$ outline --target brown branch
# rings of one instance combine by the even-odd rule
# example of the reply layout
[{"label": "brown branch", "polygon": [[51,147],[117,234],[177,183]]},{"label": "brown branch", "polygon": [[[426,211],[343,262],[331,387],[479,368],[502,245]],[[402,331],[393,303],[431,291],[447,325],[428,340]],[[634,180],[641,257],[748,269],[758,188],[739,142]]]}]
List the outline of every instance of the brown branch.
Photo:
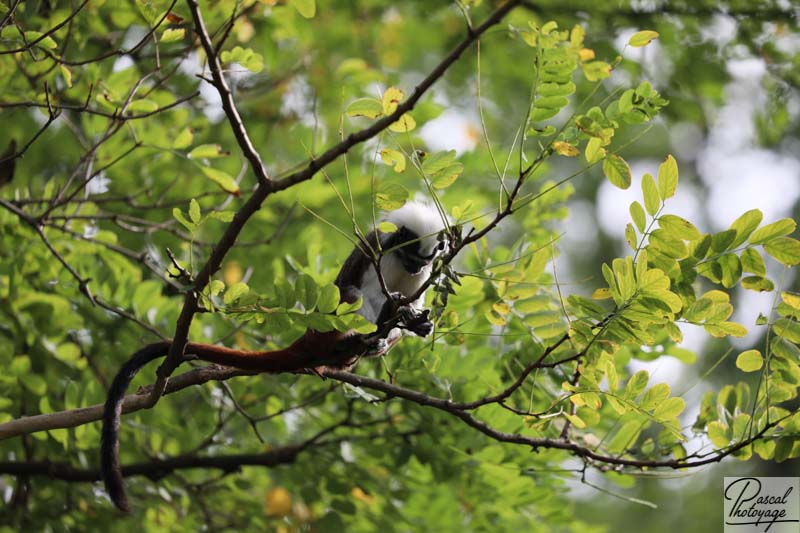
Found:
[{"label": "brown branch", "polygon": [[262,161],[259,153],[253,146],[234,101],[231,91],[222,73],[222,67],[219,60],[218,52],[214,47],[205,25],[197,0],[187,0],[193,17],[196,32],[205,51],[214,86],[220,95],[223,109],[239,146],[247,159],[261,186],[268,187],[271,182],[268,172]]}]

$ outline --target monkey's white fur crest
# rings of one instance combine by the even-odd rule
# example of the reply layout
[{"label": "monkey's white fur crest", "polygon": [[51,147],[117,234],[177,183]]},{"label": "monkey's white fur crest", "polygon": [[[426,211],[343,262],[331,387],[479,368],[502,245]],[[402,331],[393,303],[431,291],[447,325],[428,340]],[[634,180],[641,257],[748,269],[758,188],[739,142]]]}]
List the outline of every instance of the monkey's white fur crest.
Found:
[{"label": "monkey's white fur crest", "polygon": [[405,227],[420,237],[420,255],[430,255],[438,243],[437,236],[445,227],[442,216],[436,207],[431,202],[415,200],[406,203],[400,208],[387,214],[385,220],[394,224],[399,228]]}]

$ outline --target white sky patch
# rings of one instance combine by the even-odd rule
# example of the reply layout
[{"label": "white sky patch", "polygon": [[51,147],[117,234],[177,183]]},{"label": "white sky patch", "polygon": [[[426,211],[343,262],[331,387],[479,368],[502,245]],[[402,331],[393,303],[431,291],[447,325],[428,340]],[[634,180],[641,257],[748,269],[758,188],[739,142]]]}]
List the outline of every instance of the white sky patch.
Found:
[{"label": "white sky patch", "polygon": [[446,110],[436,118],[426,123],[421,129],[419,134],[431,151],[450,150],[455,149],[458,154],[473,150],[481,140],[481,127],[478,119],[465,112],[451,108]]},{"label": "white sky patch", "polygon": [[726,229],[730,223],[748,209],[759,208],[764,214],[764,224],[788,215],[800,194],[800,161],[795,154],[783,154],[754,146],[755,130],[752,117],[755,111],[764,105],[766,95],[760,80],[766,72],[766,67],[762,59],[747,59],[728,62],[728,69],[734,80],[726,87],[727,103],[719,112],[712,127],[707,146],[699,155],[697,167],[703,180],[709,187],[708,213],[714,230]]},{"label": "white sky patch", "polygon": [[302,124],[307,127],[313,127],[316,122],[315,116],[313,111],[314,101],[314,92],[304,76],[295,76],[290,82],[282,98],[281,113],[284,115],[294,114]]},{"label": "white sky patch", "polygon": [[671,390],[676,390],[684,380],[684,374],[687,369],[686,365],[682,362],[675,358],[670,356],[661,356],[652,361],[643,361],[636,359],[632,359],[628,365],[630,372],[634,373],[645,369],[650,375],[649,387],[656,383],[667,383]]},{"label": "white sky patch", "polygon": [[124,55],[117,58],[114,63],[112,67],[112,72],[118,72],[126,69],[135,65],[133,60],[130,56]]}]

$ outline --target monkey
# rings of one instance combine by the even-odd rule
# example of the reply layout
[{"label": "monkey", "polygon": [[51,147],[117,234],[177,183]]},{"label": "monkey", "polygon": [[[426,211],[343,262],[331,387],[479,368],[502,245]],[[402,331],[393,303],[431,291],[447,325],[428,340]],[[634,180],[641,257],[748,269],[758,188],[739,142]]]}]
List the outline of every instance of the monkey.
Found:
[{"label": "monkey", "polygon": [[[416,294],[431,275],[435,258],[447,249],[446,229],[447,219],[431,204],[421,201],[411,201],[386,215],[385,220],[395,225],[397,231],[384,233],[375,229],[367,234],[366,245],[357,246],[344,262],[334,282],[340,290],[340,301],[350,303],[362,298],[362,305],[357,312],[378,326],[378,332],[370,337],[353,332],[321,332],[309,329],[287,348],[269,351],[244,351],[208,344],[188,342],[185,349],[186,360],[197,359],[230,367],[268,373],[310,371],[327,366],[334,368],[351,368],[361,356],[379,356],[384,354],[401,338],[404,329],[424,338],[432,332],[433,326],[424,307],[424,292],[407,306],[398,307],[397,302],[402,298],[409,298]],[[125,491],[119,456],[119,435],[122,401],[129,384],[144,365],[167,354],[172,344],[169,340],[150,344],[136,352],[121,368],[110,385],[103,413],[101,436],[101,468],[106,490],[115,506],[122,511],[129,512],[130,506]],[[379,253],[380,276],[369,254],[371,250]]]}]

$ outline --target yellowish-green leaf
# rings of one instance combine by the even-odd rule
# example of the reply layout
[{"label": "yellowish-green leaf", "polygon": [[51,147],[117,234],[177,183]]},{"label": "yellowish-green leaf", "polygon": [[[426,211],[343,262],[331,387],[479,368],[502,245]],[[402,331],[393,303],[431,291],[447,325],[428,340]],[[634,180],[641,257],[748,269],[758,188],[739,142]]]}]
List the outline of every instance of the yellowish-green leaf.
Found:
[{"label": "yellowish-green leaf", "polygon": [[708,436],[713,445],[719,448],[724,448],[730,443],[731,435],[730,428],[719,421],[712,421],[707,426]]},{"label": "yellowish-green leaf", "polygon": [[745,372],[753,372],[762,368],[763,364],[763,357],[759,350],[753,349],[740,353],[736,360],[736,366],[741,370]]},{"label": "yellowish-green leaf", "polygon": [[759,292],[769,292],[774,290],[774,284],[769,279],[758,276],[747,276],[740,281],[743,288]]},{"label": "yellowish-green leaf", "polygon": [[408,113],[405,113],[395,122],[389,126],[389,130],[395,132],[400,133],[404,133],[412,131],[416,126],[416,122],[412,116]]},{"label": "yellowish-green leaf", "polygon": [[631,203],[629,210],[632,218],[640,233],[644,233],[646,228],[646,215],[643,207],[637,200]]},{"label": "yellowish-green leaf", "polygon": [[230,155],[230,152],[224,151],[219,144],[203,144],[196,147],[189,152],[188,157],[194,159],[206,159],[222,157]]},{"label": "yellowish-green leaf", "polygon": [[708,333],[717,338],[722,338],[727,336],[740,337],[744,337],[747,333],[747,329],[743,326],[737,323],[725,321],[714,324],[705,324],[704,327]]},{"label": "yellowish-green leaf", "polygon": [[384,221],[378,224],[378,231],[385,233],[393,233],[397,231],[398,227],[393,223],[388,221]]},{"label": "yellowish-green leaf", "polygon": [[215,168],[202,166],[201,169],[203,173],[223,190],[235,196],[240,196],[240,189],[234,178],[228,174]]},{"label": "yellowish-green leaf", "polygon": [[565,412],[563,414],[566,419],[574,426],[579,429],[582,429],[586,427],[586,423],[582,419],[576,415],[573,415]]},{"label": "yellowish-green leaf", "polygon": [[752,245],[762,244],[778,237],[790,234],[796,229],[796,222],[788,217],[775,222],[758,229],[751,234],[749,241]]},{"label": "yellowish-green leaf", "polygon": [[606,149],[602,147],[602,139],[598,137],[592,137],[587,143],[584,153],[586,160],[589,164],[593,164],[605,157],[606,153]]},{"label": "yellowish-green leaf", "polygon": [[742,270],[745,272],[749,272],[761,277],[766,276],[766,267],[762,256],[754,248],[748,248],[742,253],[741,258]]},{"label": "yellowish-green leaf", "polygon": [[800,241],[789,237],[776,237],[764,244],[765,251],[772,257],[783,265],[791,267],[800,263]]},{"label": "yellowish-green leaf", "polygon": [[629,188],[631,184],[631,171],[627,162],[621,157],[615,154],[609,154],[604,160],[602,165],[604,174],[613,185],[623,190]]},{"label": "yellowish-green leaf", "polygon": [[372,98],[361,98],[352,102],[347,108],[345,112],[347,115],[352,117],[357,116],[362,116],[373,119],[383,115],[383,107],[380,101]]},{"label": "yellowish-green leaf", "polygon": [[60,70],[66,84],[68,88],[72,88],[72,72],[67,66],[63,65],[59,65]]},{"label": "yellowish-green leaf", "polygon": [[645,207],[647,211],[647,213],[653,216],[658,212],[661,205],[661,200],[657,186],[653,176],[648,173],[645,173],[642,179],[642,187],[644,198]]},{"label": "yellowish-green leaf", "polygon": [[180,132],[173,142],[172,147],[174,149],[178,149],[178,150],[186,148],[192,144],[193,138],[193,131],[190,127],[186,127]]},{"label": "yellowish-green leaf", "polygon": [[736,247],[745,242],[762,221],[763,215],[761,211],[757,209],[753,209],[746,212],[739,217],[731,224],[730,229],[734,229],[737,233],[731,247]]},{"label": "yellowish-green leaf", "polygon": [[798,295],[786,292],[782,292],[781,297],[784,303],[785,303],[793,309],[800,311],[800,296]]},{"label": "yellowish-green leaf", "polygon": [[611,291],[607,288],[597,288],[593,293],[591,297],[596,300],[603,300],[607,299],[612,298]]},{"label": "yellowish-green leaf", "polygon": [[391,149],[382,149],[380,153],[382,161],[386,164],[393,167],[395,172],[400,173],[404,171],[406,167],[406,160],[404,155],[399,151]]},{"label": "yellowish-green leaf", "polygon": [[164,43],[179,41],[183,39],[185,35],[185,28],[166,28],[162,33],[161,38],[161,42]]},{"label": "yellowish-green leaf", "polygon": [[655,31],[649,30],[643,30],[637,32],[629,38],[628,44],[633,47],[641,47],[645,46],[651,42],[659,37],[659,33]]},{"label": "yellowish-green leaf", "polygon": [[659,165],[658,176],[658,182],[660,198],[665,200],[671,197],[675,194],[677,188],[679,176],[677,162],[671,154]]},{"label": "yellowish-green leaf", "polygon": [[190,202],[189,211],[189,215],[192,222],[196,224],[200,222],[201,218],[201,210],[199,204],[196,199],[192,198]]},{"label": "yellowish-green leaf", "polygon": [[246,294],[250,291],[249,287],[246,283],[242,282],[237,282],[226,290],[223,296],[223,302],[225,305],[229,305]]},{"label": "yellowish-green leaf", "polygon": [[385,183],[380,186],[375,198],[376,206],[380,209],[386,211],[393,211],[403,206],[406,202],[409,196],[408,191],[399,184]]},{"label": "yellowish-green leaf", "polygon": [[291,3],[300,14],[302,16],[307,19],[314,18],[316,11],[316,0],[290,0]]},{"label": "yellowish-green leaf", "polygon": [[669,234],[682,240],[695,240],[700,238],[701,234],[697,228],[690,222],[678,216],[670,214],[659,216],[659,226],[669,233]]}]

